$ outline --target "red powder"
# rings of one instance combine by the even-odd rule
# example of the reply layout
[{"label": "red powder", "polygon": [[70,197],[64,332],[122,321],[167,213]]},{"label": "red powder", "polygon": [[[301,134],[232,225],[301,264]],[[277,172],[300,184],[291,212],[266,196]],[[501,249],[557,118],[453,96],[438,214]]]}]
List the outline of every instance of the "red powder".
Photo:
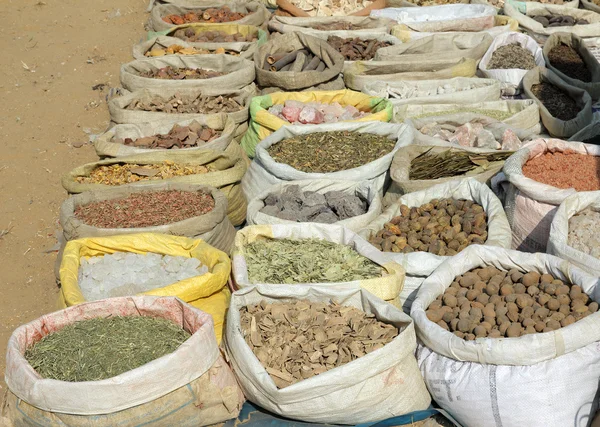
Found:
[{"label": "red powder", "polygon": [[600,158],[596,156],[571,153],[565,153],[559,152],[555,153],[548,152],[533,159],[528,161],[523,167],[523,172],[525,176],[538,182],[562,189],[573,188],[577,191],[593,191],[600,190]]}]

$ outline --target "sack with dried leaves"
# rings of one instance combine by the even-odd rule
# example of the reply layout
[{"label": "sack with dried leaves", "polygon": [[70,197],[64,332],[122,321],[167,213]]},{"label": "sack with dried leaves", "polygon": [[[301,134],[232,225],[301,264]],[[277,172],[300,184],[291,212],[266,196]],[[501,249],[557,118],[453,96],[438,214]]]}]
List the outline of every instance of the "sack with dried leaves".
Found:
[{"label": "sack with dried leaves", "polygon": [[[139,425],[143,424],[208,426],[237,417],[245,399],[229,367],[221,355],[215,338],[211,316],[173,297],[138,296],[115,298],[82,304],[43,316],[15,330],[8,343],[6,381],[9,389],[1,409],[0,420],[4,415],[14,426],[81,427],[92,425],[102,427]],[[112,378],[98,381],[70,382],[41,378],[24,357],[26,349],[42,337],[76,321],[113,315],[124,316],[148,316],[169,319],[193,335],[174,352]]]},{"label": "sack with dried leaves", "polygon": [[[278,286],[260,285],[239,290],[233,294],[228,315],[225,344],[231,365],[243,391],[249,400],[272,412],[287,418],[316,423],[352,424],[375,421],[427,408],[430,403],[430,398],[422,379],[414,355],[416,344],[412,319],[397,308],[377,298],[364,289],[353,287],[294,286]],[[328,303],[332,300],[344,306],[352,306],[371,314],[384,323],[392,324],[400,330],[399,335],[383,347],[348,363],[279,390],[273,380],[245,341],[241,328],[240,309],[245,306],[258,304],[263,301],[272,303],[281,302],[292,302],[305,299],[316,302]]]}]

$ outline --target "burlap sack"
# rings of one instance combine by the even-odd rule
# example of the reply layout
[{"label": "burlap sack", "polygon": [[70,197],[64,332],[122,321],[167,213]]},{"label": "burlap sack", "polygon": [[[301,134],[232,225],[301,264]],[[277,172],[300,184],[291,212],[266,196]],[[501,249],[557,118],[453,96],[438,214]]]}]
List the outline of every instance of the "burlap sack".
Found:
[{"label": "burlap sack", "polygon": [[593,0],[580,0],[581,4],[583,8],[597,13],[600,13],[600,5],[596,4]]},{"label": "burlap sack", "polygon": [[176,4],[170,4],[158,5],[152,9],[150,18],[151,26],[154,31],[161,31],[170,29],[176,26],[163,20],[164,17],[172,14],[181,15],[191,12],[199,12],[211,8],[219,8],[226,6],[232,11],[246,14],[246,16],[236,21],[227,22],[237,24],[252,25],[258,27],[262,26],[269,18],[271,14],[264,5],[254,1],[244,2],[217,1],[206,1],[204,5],[200,5],[196,7],[187,7]]},{"label": "burlap sack", "polygon": [[[216,87],[223,90],[238,90],[251,84],[255,79],[254,65],[252,61],[227,55],[209,55],[168,55],[170,56],[136,60],[122,65],[120,75],[121,84],[126,89],[132,91],[149,88],[154,89],[168,88],[173,89],[208,89]],[[203,69],[227,73],[221,76],[203,79],[187,79],[179,80],[144,77],[141,73],[157,70],[168,66],[179,68]]]},{"label": "burlap sack", "polygon": [[114,98],[107,102],[111,121],[117,124],[134,124],[170,120],[202,119],[212,124],[216,117],[220,117],[221,112],[207,114],[197,113],[173,113],[132,110],[126,109],[130,104],[142,100],[149,100],[157,98],[163,101],[167,101],[177,94],[185,100],[191,101],[202,96],[234,95],[238,103],[244,107],[238,111],[226,114],[238,124],[245,123],[248,119],[248,107],[251,99],[256,93],[256,86],[252,84],[240,90],[222,90],[217,88],[205,89],[183,89],[179,90],[167,88],[153,89],[145,89],[128,93],[122,96]]},{"label": "burlap sack", "polygon": [[[153,50],[165,50],[170,46],[177,45],[186,48],[193,48],[199,51],[205,50],[214,53],[218,48],[222,48],[226,50],[226,55],[237,56],[241,58],[252,60],[255,52],[258,48],[258,42],[249,42],[217,43],[209,43],[187,42],[175,37],[167,36],[159,36],[141,42],[133,46],[133,57],[136,59],[146,59],[153,56],[149,53]],[[218,47],[213,46],[218,44]]]},{"label": "burlap sack", "polygon": [[[300,90],[300,92],[327,91],[337,91],[344,90],[346,87],[342,75],[338,75],[337,77],[329,81],[322,83]],[[259,87],[260,92],[257,94],[261,96],[283,91],[278,87],[273,86],[269,87]]]},{"label": "burlap sack", "polygon": [[[523,79],[523,86],[525,95],[538,103],[542,122],[550,135],[558,138],[569,137],[575,134],[589,124],[592,118],[592,103],[590,95],[584,90],[568,84],[562,80],[553,72],[544,68],[536,67],[528,72]],[[532,86],[542,82],[547,82],[552,84],[566,92],[569,96],[575,100],[577,105],[581,110],[574,119],[566,121],[561,120],[552,116],[548,110],[538,98],[536,98],[532,91]]]},{"label": "burlap sack", "polygon": [[[291,0],[276,0],[276,5],[278,10],[288,14],[293,17],[300,17],[323,16],[328,15],[324,11],[316,10],[312,10],[308,12],[293,4]],[[386,7],[386,0],[374,0],[367,6],[348,14],[350,16],[370,16],[371,11],[384,8]],[[343,16],[343,12],[333,12],[335,13]],[[266,0],[265,1],[271,2],[274,0]]]},{"label": "burlap sack", "polygon": [[156,180],[146,180],[120,186],[110,186],[102,184],[83,184],[76,181],[77,177],[88,176],[96,167],[115,164],[131,163],[140,165],[155,164],[170,161],[180,164],[188,164],[211,166],[216,171],[200,174],[175,177],[159,181],[164,184],[175,183],[200,184],[215,187],[224,193],[228,199],[228,215],[233,225],[241,225],[245,219],[247,204],[241,189],[241,180],[247,169],[247,164],[242,157],[212,150],[201,150],[192,152],[168,152],[146,153],[105,160],[80,166],[62,176],[62,186],[71,194],[81,193],[85,191],[106,190],[113,190],[122,187],[142,187],[155,185]]},{"label": "burlap sack", "polygon": [[313,28],[316,26],[325,26],[341,22],[348,23],[353,26],[353,32],[364,32],[388,34],[392,25],[396,22],[386,18],[379,18],[356,16],[306,17],[295,17],[273,16],[269,22],[268,27],[271,32],[276,32],[284,34],[291,32],[300,32],[312,35],[316,35],[320,33],[328,33],[330,30],[320,30]]},{"label": "burlap sack", "polygon": [[[594,101],[600,99],[600,64],[589,49],[585,44],[582,38],[572,33],[553,33],[544,44],[542,52],[545,60],[546,67],[553,72],[565,82],[570,85],[585,90]],[[556,45],[565,44],[571,47],[580,54],[587,68],[591,74],[591,82],[584,82],[570,77],[560,71],[552,65],[548,58],[549,53]]]},{"label": "burlap sack", "polygon": [[375,61],[356,61],[344,70],[344,80],[348,88],[359,91],[362,91],[366,84],[374,82],[390,82],[406,80],[418,80],[449,79],[455,77],[473,77],[477,70],[477,61],[469,58],[458,58],[454,61],[450,60],[441,61],[445,64],[438,67],[434,61],[423,62]]},{"label": "burlap sack", "polygon": [[219,151],[226,151],[232,142],[238,126],[233,120],[225,114],[222,114],[207,124],[205,119],[192,119],[176,122],[167,121],[148,123],[116,125],[97,137],[94,142],[94,146],[96,153],[100,158],[109,157],[117,157],[149,152],[170,151],[173,149],[161,149],[143,148],[122,144],[115,140],[129,138],[135,140],[139,138],[162,134],[168,134],[175,124],[182,126],[187,126],[194,122],[197,122],[214,130],[221,131],[221,135],[217,138],[205,144],[191,148],[184,148],[178,149],[186,152],[209,149]]},{"label": "burlap sack", "polygon": [[[87,237],[99,237],[125,234],[148,233],[157,233],[188,237],[203,240],[212,246],[227,253],[231,250],[235,237],[235,229],[227,216],[227,198],[222,192],[213,187],[195,184],[154,182],[154,184],[140,187],[124,186],[109,190],[84,192],[70,197],[61,204],[59,220],[66,241]],[[139,228],[101,228],[86,224],[75,216],[75,211],[79,206],[83,206],[93,202],[111,200],[124,198],[136,193],[149,193],[158,191],[173,191],[202,192],[211,194],[215,202],[214,209],[203,215],[164,225]]]},{"label": "burlap sack", "polygon": [[[291,33],[282,35],[269,41],[258,49],[254,58],[257,84],[262,87],[278,87],[285,90],[301,90],[335,79],[342,71],[344,64],[344,57],[326,42],[316,37],[300,33]],[[283,51],[292,51],[305,48],[320,58],[328,66],[323,72],[317,71],[293,72],[289,71],[279,72],[272,72],[264,69],[267,54]]]},{"label": "burlap sack", "polygon": [[[600,36],[600,14],[584,9],[578,9],[562,5],[544,4],[533,2],[526,2],[526,11],[521,11],[519,7],[513,6],[510,2],[506,2],[504,8],[504,13],[518,21],[520,27],[528,33],[540,43],[544,43],[549,36],[555,33],[564,32],[575,34],[583,38],[596,37]],[[585,25],[565,26],[544,28],[542,24],[534,20],[533,17],[541,15],[541,16],[552,15],[565,15],[573,17],[576,19],[585,19],[591,24]]]},{"label": "burlap sack", "polygon": [[486,33],[479,32],[477,33],[446,33],[436,34],[420,39],[412,40],[408,42],[389,47],[379,49],[376,54],[375,61],[393,61],[410,62],[415,64],[430,63],[432,71],[455,63],[458,58],[469,58],[479,61],[493,41],[493,37]]}]

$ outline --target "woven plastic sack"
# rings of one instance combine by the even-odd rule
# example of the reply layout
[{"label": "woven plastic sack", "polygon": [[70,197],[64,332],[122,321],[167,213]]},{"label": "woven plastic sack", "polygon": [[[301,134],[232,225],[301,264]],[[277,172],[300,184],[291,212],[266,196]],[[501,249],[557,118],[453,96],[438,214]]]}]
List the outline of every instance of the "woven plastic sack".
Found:
[{"label": "woven plastic sack", "polygon": [[[369,95],[389,99],[393,106],[407,104],[442,104],[446,103],[463,104],[469,104],[478,102],[495,101],[500,100],[500,83],[494,79],[456,77],[451,79],[437,80],[406,81],[388,82],[372,82],[365,85],[362,91]],[[434,91],[437,93],[427,96],[418,94],[423,91]]]},{"label": "woven plastic sack", "polygon": [[[600,99],[600,64],[586,45],[582,38],[572,33],[554,33],[545,42],[543,48],[543,54],[547,68],[553,72],[566,83],[572,86],[585,90],[594,101]],[[570,77],[560,71],[552,65],[548,59],[549,52],[556,46],[562,43],[568,45],[578,52],[591,74],[591,82],[584,82]]]},{"label": "woven plastic sack", "polygon": [[234,2],[213,0],[206,2],[206,5],[199,5],[196,7],[190,7],[180,6],[176,4],[168,4],[158,5],[153,8],[150,16],[151,24],[153,31],[161,31],[170,29],[176,26],[165,21],[163,18],[169,15],[183,15],[187,13],[193,12],[197,13],[207,9],[227,7],[233,12],[245,13],[247,15],[236,21],[230,21],[229,23],[244,25],[250,25],[258,27],[262,26],[270,18],[270,13],[264,5],[255,1],[241,2]]},{"label": "woven plastic sack", "polygon": [[223,112],[205,113],[174,113],[133,110],[129,110],[127,107],[137,101],[148,101],[157,98],[163,101],[167,101],[177,94],[187,101],[192,101],[201,96],[209,96],[214,97],[230,95],[242,106],[241,110],[226,114],[233,119],[236,124],[242,124],[248,120],[248,107],[251,99],[256,93],[256,86],[252,84],[240,90],[223,90],[218,88],[204,89],[173,89],[169,88],[151,89],[144,89],[127,93],[122,96],[114,98],[107,102],[111,120],[114,124],[132,124],[162,121],[168,121],[192,119],[205,119],[207,124],[222,114]]},{"label": "woven plastic sack", "polygon": [[[215,187],[224,193],[228,200],[228,216],[234,226],[242,224],[245,219],[247,204],[241,189],[240,183],[247,169],[247,163],[241,156],[212,150],[200,150],[192,152],[168,152],[146,153],[127,156],[90,163],[77,167],[62,177],[62,186],[72,195],[86,191],[103,190],[111,190],[121,187],[138,187],[155,185],[158,181],[163,184],[174,183],[199,184]],[[182,176],[178,176],[162,180],[145,180],[119,186],[111,186],[103,184],[86,184],[77,182],[77,177],[87,176],[97,167],[115,164],[131,163],[139,165],[148,165],[171,161],[177,164],[203,165],[215,169],[207,173]]]},{"label": "woven plastic sack", "polygon": [[[534,100],[539,106],[541,120],[550,135],[559,138],[568,138],[575,134],[591,123],[592,117],[592,101],[590,95],[584,90],[568,84],[561,79],[553,72],[548,69],[537,67],[527,72],[523,80],[523,87],[525,95],[529,98]],[[539,99],[535,97],[532,91],[532,86],[543,82],[547,82],[552,84],[563,91],[570,97],[575,100],[577,106],[580,110],[576,117],[570,120],[566,121],[559,119],[553,116]]]},{"label": "woven plastic sack", "polygon": [[503,169],[507,182],[503,183],[505,195],[504,200],[504,207],[513,232],[512,249],[528,252],[545,252],[552,220],[559,205],[569,196],[577,192],[573,189],[561,189],[535,181],[525,176],[522,169],[526,162],[547,152],[572,152],[587,155],[600,156],[600,147],[576,142],[569,142],[556,139],[537,139],[528,144],[514,154],[506,161]]},{"label": "woven plastic sack", "polygon": [[[231,371],[220,354],[214,334],[212,319],[209,315],[175,298],[141,296],[116,298],[82,304],[43,316],[15,330],[8,343],[6,379],[10,391],[4,404],[3,413],[16,426],[81,427],[92,425],[102,427],[116,426],[133,427],[143,424],[162,425],[191,425],[202,426],[222,422],[237,416],[244,401],[244,397]],[[67,382],[40,378],[23,356],[26,348],[44,336],[76,321],[113,315],[148,316],[169,319],[194,335],[172,353],[110,379],[85,382]]]},{"label": "woven plastic sack", "polygon": [[388,101],[348,90],[334,91],[294,92],[277,92],[266,95],[254,97],[250,104],[250,121],[248,130],[242,139],[241,146],[251,158],[255,156],[256,146],[267,137],[283,126],[287,126],[290,123],[266,111],[272,106],[278,104],[284,104],[287,100],[292,100],[306,103],[311,102],[316,102],[329,104],[338,103],[343,107],[350,105],[364,112],[371,112],[371,114],[356,120],[356,122],[373,121],[389,122],[393,116],[392,105]]},{"label": "woven plastic sack", "polygon": [[377,18],[358,16],[305,17],[291,17],[274,15],[268,23],[268,27],[270,31],[284,34],[291,32],[301,32],[312,35],[329,32],[329,30],[323,30],[315,29],[316,26],[325,26],[341,22],[347,23],[353,26],[352,32],[364,32],[388,34],[394,21],[384,18]]},{"label": "woven plastic sack", "polygon": [[262,213],[261,209],[265,207],[265,199],[271,194],[281,194],[287,187],[298,185],[303,192],[316,192],[322,194],[332,191],[342,191],[348,194],[354,195],[367,202],[368,208],[366,213],[336,222],[335,224],[345,227],[352,231],[357,232],[378,216],[382,210],[382,201],[380,192],[371,185],[360,183],[328,180],[323,179],[321,180],[304,180],[278,184],[269,187],[264,191],[248,202],[247,225],[252,225],[259,224],[264,225],[287,224],[294,224],[295,222]]},{"label": "woven plastic sack", "polygon": [[[273,239],[303,239],[314,238],[349,246],[359,253],[382,267],[384,272],[382,277],[346,282],[339,282],[312,284],[276,284],[283,288],[303,286],[323,285],[332,287],[341,285],[364,288],[377,297],[390,302],[394,302],[402,290],[404,282],[405,272],[401,266],[388,260],[377,250],[371,245],[352,231],[340,225],[308,223],[293,223],[291,224],[255,225],[244,228],[236,233],[235,246],[232,256],[232,276],[235,284],[239,288],[245,288],[263,283],[251,283],[248,273],[247,264],[243,251],[243,247],[258,240]],[[319,254],[314,255],[318,258]]]},{"label": "woven plastic sack", "polygon": [[[279,11],[294,17],[328,16],[328,15],[333,14],[341,16],[349,15],[350,16],[369,16],[369,14],[372,10],[381,9],[386,7],[386,0],[374,0],[367,6],[350,13],[339,11],[327,11],[327,8],[321,8],[309,10],[305,10],[293,4],[291,0],[276,0],[275,3]],[[265,0],[263,1],[273,2],[273,0]]]},{"label": "woven plastic sack", "polygon": [[[180,46],[183,48],[193,48],[201,54],[218,54],[216,51],[221,48],[225,50],[224,54],[245,59],[252,60],[260,42],[211,43],[188,42],[175,37],[165,36],[159,36],[143,41],[133,46],[133,55],[134,59],[146,59],[154,57],[152,51],[166,50],[171,46]],[[162,57],[179,56],[191,56],[177,53],[175,54],[162,56]]]},{"label": "woven plastic sack", "polygon": [[[404,204],[410,208],[422,206],[434,199],[450,198],[471,200],[482,206],[487,215],[487,225],[488,237],[484,245],[510,248],[511,234],[509,223],[500,201],[494,193],[485,185],[472,178],[468,179],[456,180],[435,185],[424,190],[404,195],[390,206],[374,221],[358,234],[367,240],[374,236],[393,218],[400,215],[400,205]],[[408,254],[387,252],[381,252],[387,259],[392,260],[403,266],[406,270],[406,275],[425,277],[429,275],[446,260],[453,257],[441,256],[426,252],[413,252]]]},{"label": "woven plastic sack", "polygon": [[[472,246],[443,264],[424,281],[411,310],[421,345],[417,351],[417,359],[429,390],[436,402],[462,425],[475,426],[587,426],[594,415],[600,365],[600,313],[594,313],[575,323],[551,332],[530,334],[515,338],[481,338],[474,341],[465,341],[427,319],[425,309],[449,286],[455,277],[472,269],[490,265],[503,270],[515,268],[523,272],[533,271],[550,274],[561,280],[581,286],[592,300],[600,302],[599,279],[560,259],[546,254],[528,254],[495,247]],[[560,390],[570,390],[568,399]]]},{"label": "woven plastic sack", "polygon": [[[429,407],[430,399],[414,358],[416,344],[412,320],[398,309],[374,296],[367,291],[358,287],[276,286],[261,285],[240,290],[233,294],[228,316],[226,339],[226,347],[233,370],[248,400],[272,412],[285,417],[310,422],[354,424],[379,420]],[[308,299],[312,301],[329,302],[333,300],[343,305],[356,307],[374,315],[379,320],[392,324],[400,329],[399,335],[391,342],[382,348],[348,363],[282,389],[278,389],[258,359],[246,343],[241,333],[239,309],[244,306],[266,302],[292,302],[300,299]]]},{"label": "woven plastic sack", "polygon": [[[518,9],[519,10],[523,13],[525,13],[527,9],[527,5],[528,1],[506,0],[505,3],[510,1],[511,6]],[[580,4],[580,0],[569,0],[567,1],[563,1],[562,5],[561,6],[573,8],[577,9],[578,8]]]},{"label": "woven plastic sack", "polygon": [[[389,168],[393,157],[398,148],[410,144],[413,139],[413,131],[403,124],[395,124],[376,122],[357,122],[353,123],[337,123],[321,125],[301,126],[287,126],[283,127],[262,141],[257,147],[255,157],[242,181],[243,191],[249,201],[269,186],[283,182],[310,179],[328,179],[355,182],[364,181],[374,185],[377,191],[382,191],[389,181]],[[328,131],[353,131],[387,136],[397,141],[394,149],[389,153],[374,161],[356,168],[330,173],[309,173],[300,171],[288,165],[276,162],[269,154],[267,150],[270,146],[282,140],[298,135]]]},{"label": "woven plastic sack", "polygon": [[[106,191],[90,191],[72,196],[65,200],[61,206],[59,221],[63,229],[64,239],[68,241],[86,237],[102,237],[116,235],[144,233],[159,233],[201,239],[212,246],[227,253],[231,250],[235,236],[235,229],[227,216],[227,199],[223,193],[214,188],[201,185],[174,183],[163,184],[155,183],[156,184],[139,187],[130,186],[117,188]],[[174,191],[201,192],[210,194],[214,200],[214,208],[208,213],[173,223],[163,225],[138,228],[101,228],[86,224],[75,215],[75,210],[80,206],[84,206],[90,203],[124,198],[133,194],[148,193],[157,191]]]}]

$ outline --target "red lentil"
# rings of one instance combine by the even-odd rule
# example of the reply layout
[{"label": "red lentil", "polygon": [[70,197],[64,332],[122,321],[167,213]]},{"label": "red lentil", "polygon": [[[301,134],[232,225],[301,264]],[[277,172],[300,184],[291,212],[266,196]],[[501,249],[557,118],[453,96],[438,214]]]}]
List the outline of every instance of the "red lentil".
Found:
[{"label": "red lentil", "polygon": [[573,188],[577,191],[593,191],[600,190],[600,157],[575,153],[559,152],[555,153],[548,152],[528,161],[523,167],[523,174],[527,177],[539,182],[562,189]]}]

